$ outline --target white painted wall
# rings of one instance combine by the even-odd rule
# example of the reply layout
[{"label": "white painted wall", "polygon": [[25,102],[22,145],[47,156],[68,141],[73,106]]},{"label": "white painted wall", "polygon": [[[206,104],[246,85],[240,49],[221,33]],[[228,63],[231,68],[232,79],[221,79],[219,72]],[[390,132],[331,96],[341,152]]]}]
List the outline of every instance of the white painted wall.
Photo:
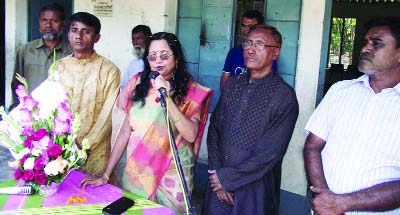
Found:
[{"label": "white painted wall", "polygon": [[[175,24],[170,24],[176,22],[176,0],[132,0],[128,1],[124,0],[113,0],[113,15],[110,17],[104,17],[98,16],[102,25],[100,41],[95,46],[95,51],[109,59],[117,65],[121,71],[125,71],[128,64],[132,57],[131,30],[136,25],[141,24],[148,25],[154,33],[161,31],[175,32]],[[78,12],[82,11],[94,14],[93,9],[94,1],[89,1],[74,1],[74,12]]]},{"label": "white painted wall", "polygon": [[10,106],[12,94],[10,90],[16,52],[16,48],[27,41],[27,12],[27,1],[21,0],[6,0],[5,5],[5,47],[6,63],[5,67],[6,71],[6,85],[5,83],[6,91],[6,107]]},{"label": "white painted wall", "polygon": [[[176,27],[177,0],[112,0],[113,4],[113,12],[111,17],[103,17],[99,16],[102,25],[100,41],[95,46],[95,50],[100,54],[106,57],[112,61],[119,67],[121,71],[125,71],[128,64],[132,57],[131,33],[131,29],[138,24],[144,24],[149,26],[153,33],[164,31],[175,33]],[[11,95],[10,84],[13,71],[16,48],[22,44],[27,42],[27,0],[6,0],[6,101],[7,107],[11,102]],[[86,12],[93,13],[93,6],[97,0],[82,0],[78,1],[74,1],[73,13],[82,11]]]},{"label": "white painted wall", "polygon": [[299,104],[300,112],[289,148],[285,157],[283,166],[282,187],[284,190],[302,195],[306,194],[307,183],[304,168],[303,157],[302,152],[305,140],[305,135],[304,128],[310,116],[314,110],[317,92],[322,39],[323,25],[325,9],[325,0],[302,0],[302,7],[298,55],[295,88]]}]

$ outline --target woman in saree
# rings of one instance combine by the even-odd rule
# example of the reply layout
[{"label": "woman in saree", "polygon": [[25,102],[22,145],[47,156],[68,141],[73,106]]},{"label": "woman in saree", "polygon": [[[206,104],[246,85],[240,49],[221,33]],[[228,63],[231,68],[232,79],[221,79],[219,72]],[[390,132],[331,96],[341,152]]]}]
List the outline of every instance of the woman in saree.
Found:
[{"label": "woman in saree", "polygon": [[[171,208],[181,215],[185,210],[184,195],[170,149],[168,129],[160,103],[160,94],[158,89],[163,88],[169,93],[166,99],[167,109],[185,178],[190,192],[193,187],[193,170],[207,119],[208,109],[212,94],[212,90],[202,86],[194,81],[187,70],[185,61],[180,43],[174,34],[161,32],[151,35],[147,43],[144,54],[144,61],[145,67],[143,72],[135,75],[121,92],[115,104],[113,118],[113,129],[112,152],[106,170],[102,176],[85,178],[81,183],[82,186],[90,185],[97,186],[107,183],[111,174],[118,163],[125,149],[127,154],[126,165],[122,177],[122,183],[123,189]],[[151,71],[157,71],[160,75],[154,79],[149,78]],[[123,115],[118,119],[116,111]]]}]

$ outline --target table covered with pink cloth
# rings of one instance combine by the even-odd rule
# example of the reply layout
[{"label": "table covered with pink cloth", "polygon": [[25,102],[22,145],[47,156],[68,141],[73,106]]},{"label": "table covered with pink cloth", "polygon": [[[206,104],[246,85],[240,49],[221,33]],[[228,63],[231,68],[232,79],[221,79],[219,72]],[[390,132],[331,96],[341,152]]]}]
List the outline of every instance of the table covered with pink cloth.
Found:
[{"label": "table covered with pink cloth", "polygon": [[[86,176],[82,173],[73,169],[61,184],[57,193],[52,196],[44,197],[37,194],[31,195],[10,195],[0,194],[0,205],[1,209],[0,214],[84,214],[101,214],[102,208],[114,201],[123,196],[129,197],[135,201],[135,205],[128,210],[125,214],[140,215],[174,215],[175,213],[170,209],[145,199],[139,197],[128,192],[122,191],[121,188],[108,184],[102,186],[96,187],[87,186],[85,190],[79,187],[79,183]],[[23,181],[18,182],[18,185],[16,181],[9,181],[0,185],[0,187],[21,186]],[[74,202],[73,200],[84,200],[79,203]]]}]

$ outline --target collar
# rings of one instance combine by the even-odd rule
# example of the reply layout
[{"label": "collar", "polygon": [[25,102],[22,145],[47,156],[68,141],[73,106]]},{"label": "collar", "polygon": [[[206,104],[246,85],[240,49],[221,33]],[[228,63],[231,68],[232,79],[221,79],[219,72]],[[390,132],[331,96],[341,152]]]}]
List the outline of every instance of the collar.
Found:
[{"label": "collar", "polygon": [[85,64],[93,62],[97,57],[98,56],[95,50],[94,50],[93,54],[89,57],[91,58],[82,59],[78,59],[72,56],[74,55],[72,53],[71,57],[72,59],[75,63],[80,64]]},{"label": "collar", "polygon": [[[67,43],[64,39],[65,38],[61,38],[60,44],[59,42],[55,48],[57,50],[61,50],[65,53],[67,52],[67,48],[68,44]],[[37,43],[35,47],[37,49],[45,47],[47,47],[43,40],[44,39],[39,39],[38,38]]]},{"label": "collar", "polygon": [[[370,87],[369,76],[366,74],[363,75],[356,79],[351,80],[350,83],[351,84],[359,84],[357,83],[361,84],[366,87],[370,90],[375,93],[371,86]],[[396,93],[399,93],[400,95],[400,82],[398,83],[397,84],[397,85],[392,88],[398,92]]]}]

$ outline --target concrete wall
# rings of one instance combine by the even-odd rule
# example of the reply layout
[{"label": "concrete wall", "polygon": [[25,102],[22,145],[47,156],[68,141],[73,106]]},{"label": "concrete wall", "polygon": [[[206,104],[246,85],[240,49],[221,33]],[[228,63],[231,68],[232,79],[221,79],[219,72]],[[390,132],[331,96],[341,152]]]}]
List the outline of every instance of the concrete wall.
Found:
[{"label": "concrete wall", "polygon": [[299,50],[296,73],[296,84],[295,88],[300,108],[300,113],[293,136],[291,146],[286,157],[289,159],[290,155],[293,156],[291,160],[284,160],[287,162],[285,166],[287,168],[292,168],[292,172],[297,172],[299,177],[284,174],[284,189],[290,191],[294,191],[299,194],[305,195],[306,189],[306,185],[302,152],[303,147],[305,140],[304,128],[310,116],[314,110],[317,92],[322,40],[325,2],[324,0],[303,0],[302,7],[299,46]]},{"label": "concrete wall", "polygon": [[[129,3],[124,0],[113,0],[113,15],[110,17],[102,16],[98,15],[102,25],[101,36],[101,40],[94,46],[97,52],[113,61],[122,71],[125,71],[128,64],[132,57],[131,30],[136,25],[141,24],[148,25],[154,33],[161,31],[166,31],[175,32],[176,0],[152,0],[150,5],[148,1],[142,0],[136,0]],[[74,12],[85,11],[90,13],[94,13],[93,9],[94,1],[74,1]]]},{"label": "concrete wall", "polygon": [[6,99],[5,103],[7,108],[11,102],[11,92],[10,88],[13,72],[14,62],[17,47],[26,42],[27,38],[27,1],[23,0],[6,0],[5,3],[5,48],[6,76],[6,85],[5,83],[6,91]]},{"label": "concrete wall", "polygon": [[[95,50],[100,54],[108,58],[112,61],[119,67],[121,71],[125,71],[128,64],[132,57],[132,48],[130,34],[132,28],[139,24],[144,24],[150,26],[153,32],[165,31],[172,32],[176,32],[176,22],[177,0],[152,0],[151,4],[146,0],[141,0],[129,1],[129,5],[125,0],[112,0],[113,9],[111,17],[98,15],[102,25],[100,41],[95,46]],[[16,48],[22,44],[27,42],[27,0],[6,0],[6,101],[7,107],[11,101],[10,83],[13,72],[15,54]],[[94,13],[94,5],[97,0],[86,1],[74,1],[73,12],[86,11],[84,12]]]}]

